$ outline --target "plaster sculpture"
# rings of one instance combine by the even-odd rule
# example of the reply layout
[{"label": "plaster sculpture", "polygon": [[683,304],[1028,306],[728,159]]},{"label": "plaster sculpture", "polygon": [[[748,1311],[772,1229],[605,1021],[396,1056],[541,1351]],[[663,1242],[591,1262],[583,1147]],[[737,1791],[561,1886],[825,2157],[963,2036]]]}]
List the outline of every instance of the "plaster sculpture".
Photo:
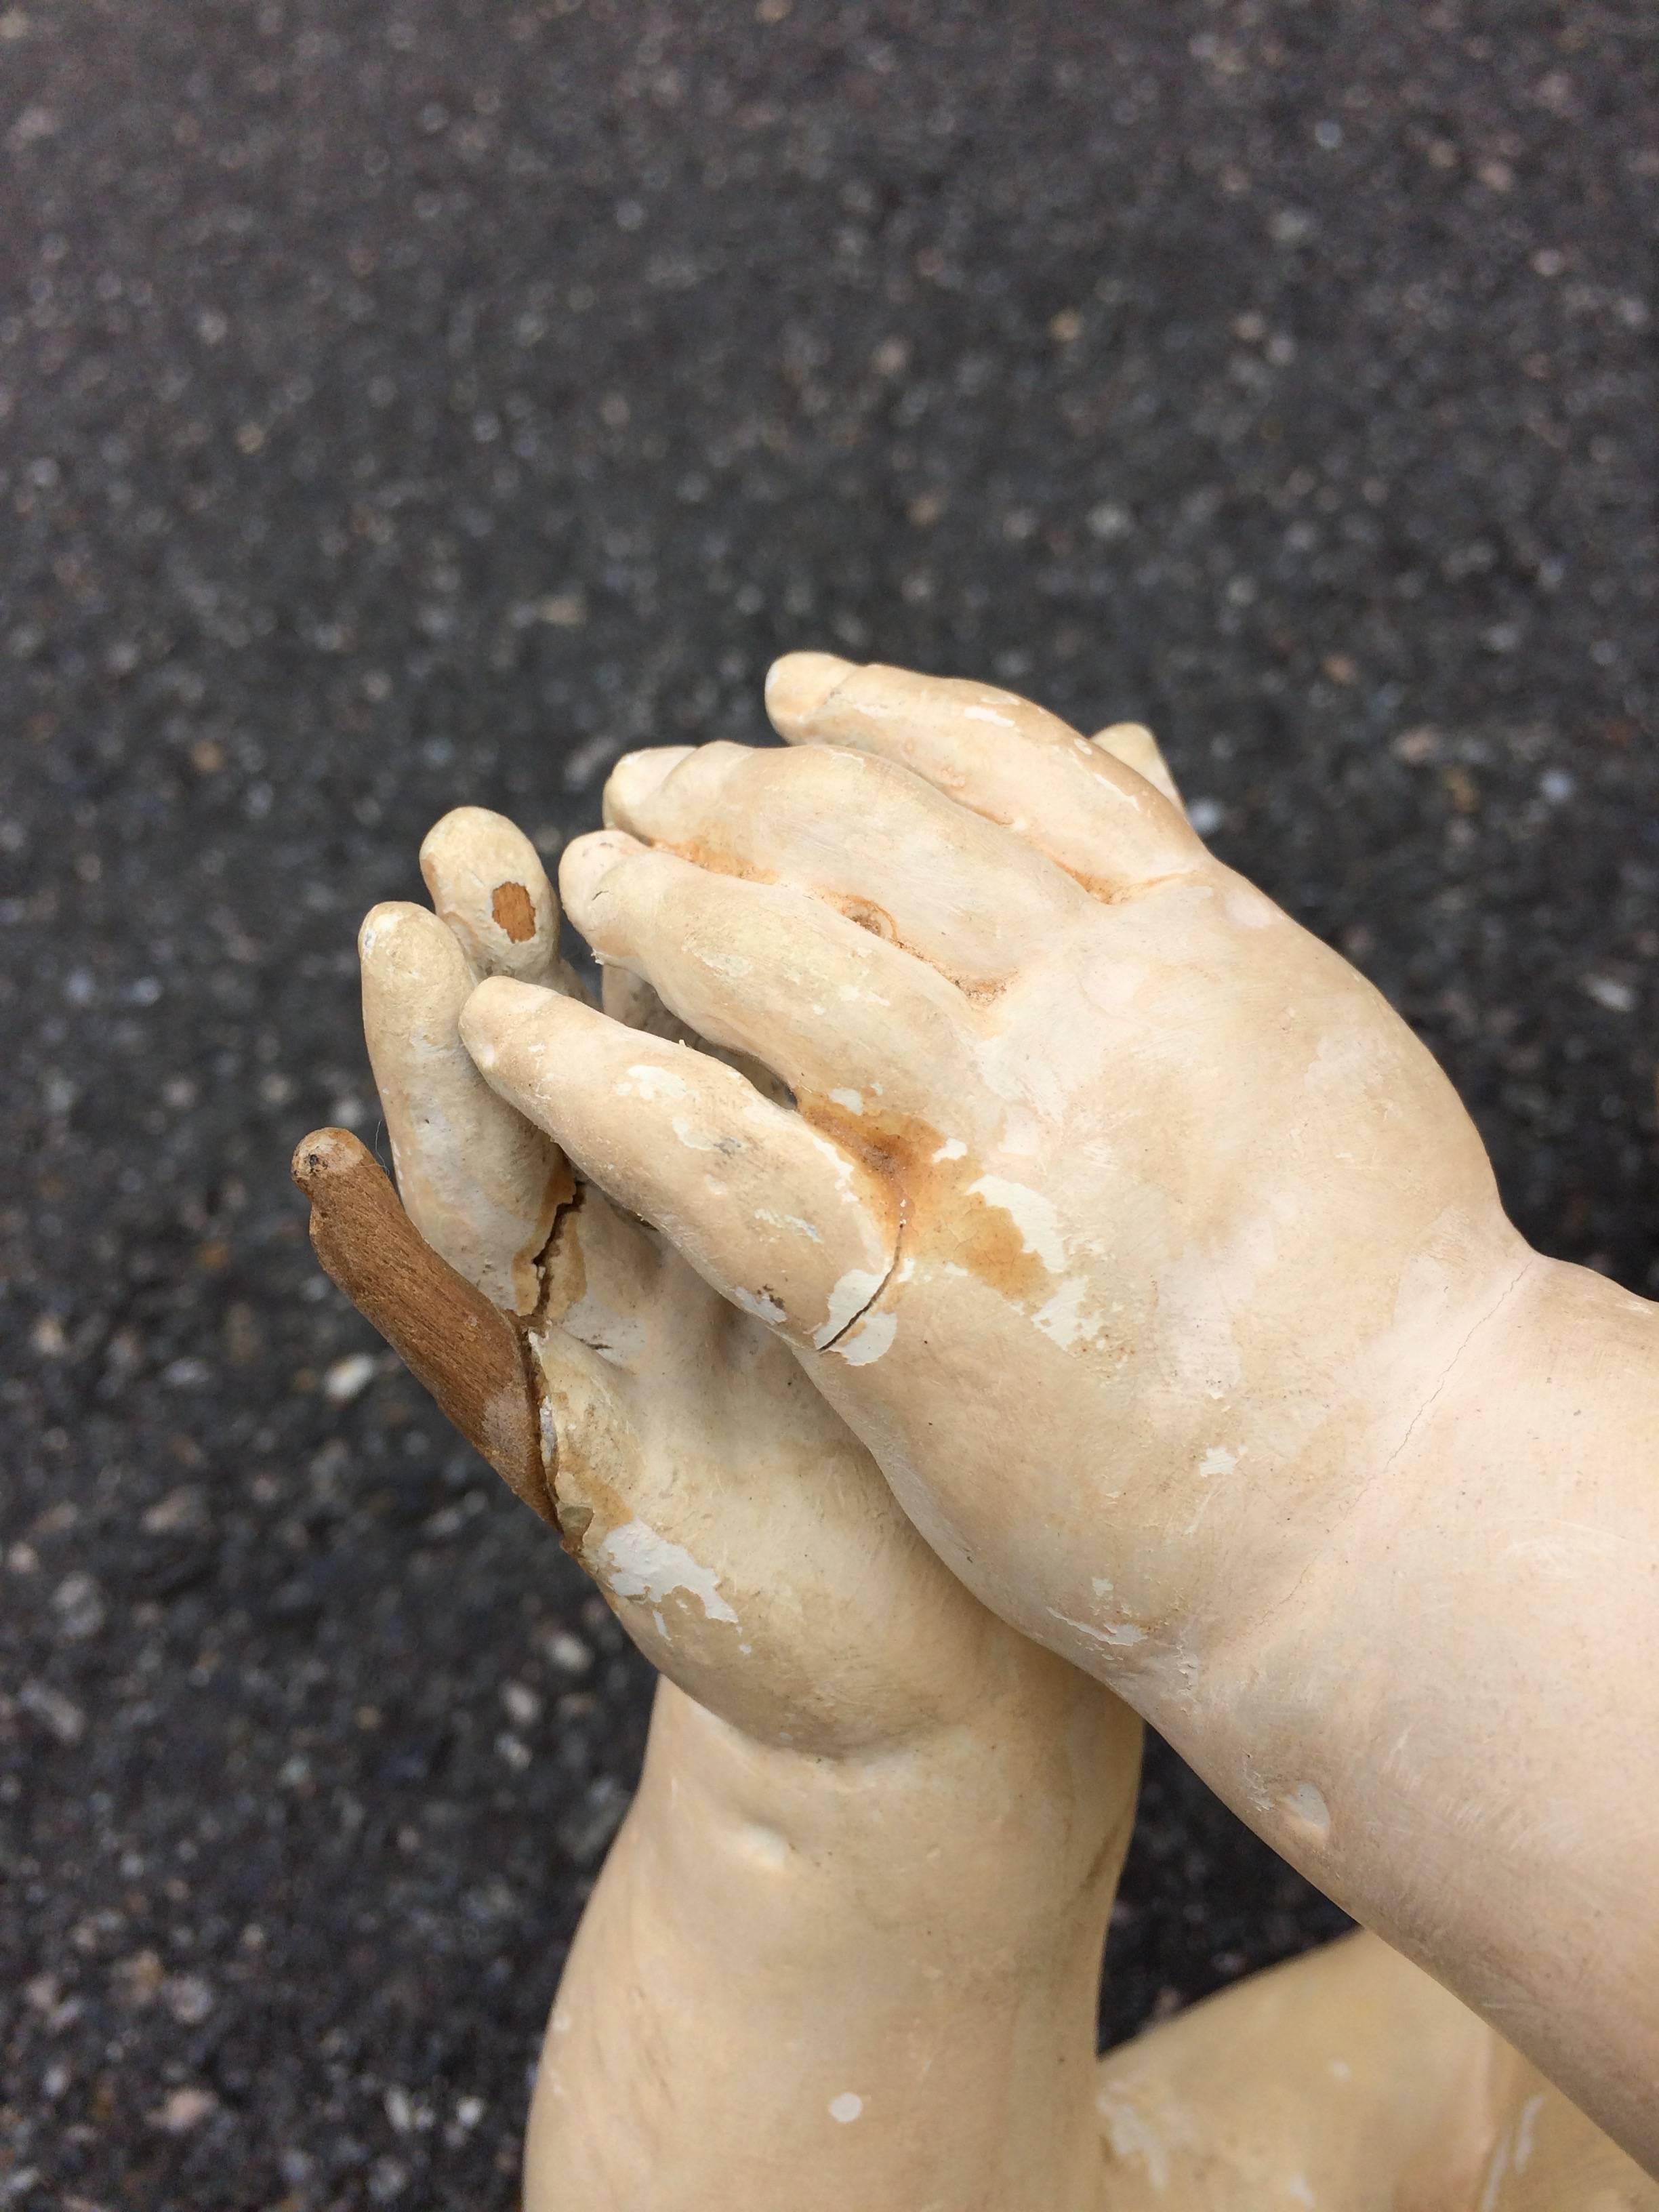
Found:
[{"label": "plaster sculpture", "polygon": [[629,969],[702,1036],[765,1063],[793,1101],[781,1106],[708,1057],[636,1037],[574,1000],[491,978],[463,1010],[461,1034],[492,1085],[733,1300],[765,1316],[872,1455],[914,1524],[992,1612],[1118,1690],[1259,1832],[1361,1920],[1463,1996],[1636,2155],[1659,2163],[1659,1759],[1658,1308],[1528,1249],[1504,1217],[1480,1137],[1434,1061],[1365,980],[1203,848],[1174,804],[1107,752],[1006,691],[799,655],[774,669],[768,705],[791,750],[678,747],[624,759],[611,779],[605,830],[573,843],[561,868],[565,907],[604,961]]},{"label": "plaster sculpture", "polygon": [[[1251,1982],[1089,2068],[1096,1963],[1133,1802],[1139,1730],[1111,1692],[994,1620],[915,1539],[866,1453],[803,1381],[771,1277],[744,1283],[751,1311],[726,1308],[674,1253],[617,1212],[477,1079],[458,1036],[474,979],[491,971],[558,988],[552,901],[532,851],[500,819],[465,809],[441,824],[422,856],[442,921],[418,908],[378,908],[363,930],[366,1022],[415,1237],[356,1141],[325,1132],[297,1156],[323,1257],[519,1490],[562,1528],[641,1646],[665,1671],[643,1785],[587,1913],[554,2012],[531,2130],[528,2205],[1024,2204],[1659,2205],[1659,2193],[1524,2061],[1425,1976],[1367,1936]],[[711,1063],[635,1034],[614,1066],[624,1102],[700,1111]],[[612,969],[606,1006],[667,1036],[684,1034],[649,988]],[[612,1152],[593,1141],[582,1164],[637,1202],[634,1134]],[[1171,792],[1145,732],[1117,731],[1106,742]],[[728,1057],[754,1076],[765,1036],[727,1030]],[[702,1150],[702,1176],[746,1174],[742,1152]],[[693,1247],[689,1219],[658,1204],[663,1228]],[[517,1038],[521,1069],[551,1040]]]}]

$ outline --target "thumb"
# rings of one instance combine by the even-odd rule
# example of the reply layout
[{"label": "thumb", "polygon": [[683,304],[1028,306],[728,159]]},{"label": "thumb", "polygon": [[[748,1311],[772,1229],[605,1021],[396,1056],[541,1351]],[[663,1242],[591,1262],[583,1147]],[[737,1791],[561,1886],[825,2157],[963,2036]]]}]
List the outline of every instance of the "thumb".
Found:
[{"label": "thumb", "polygon": [[543,1519],[558,1525],[552,1498],[550,1431],[544,1440],[540,1395],[523,1334],[514,1322],[426,1243],[403,1210],[389,1180],[358,1139],[338,1128],[319,1130],[304,1139],[293,1157],[292,1177],[311,1203],[311,1240],[325,1272],[392,1346],[462,1435]]}]

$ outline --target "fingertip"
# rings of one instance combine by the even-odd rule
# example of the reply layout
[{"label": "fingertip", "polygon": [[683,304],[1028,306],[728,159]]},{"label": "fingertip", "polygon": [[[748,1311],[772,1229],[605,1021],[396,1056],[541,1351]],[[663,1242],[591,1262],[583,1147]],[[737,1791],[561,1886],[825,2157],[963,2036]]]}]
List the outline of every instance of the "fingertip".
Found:
[{"label": "fingertip", "polygon": [[408,902],[382,902],[369,909],[360,925],[356,942],[360,957],[366,961],[379,952],[383,952],[401,933],[408,915],[422,911]]},{"label": "fingertip", "polygon": [[789,738],[804,735],[808,722],[837,689],[854,672],[857,665],[824,653],[799,652],[781,656],[769,670],[764,684],[764,700],[768,715],[781,735]]},{"label": "fingertip", "polygon": [[445,815],[422,841],[419,864],[438,915],[457,939],[477,974],[503,972],[533,981],[543,981],[557,956],[558,908],[551,885],[532,841],[509,818],[486,809],[465,805]]},{"label": "fingertip", "polygon": [[419,858],[422,876],[432,889],[434,872],[447,874],[474,864],[482,853],[491,860],[528,869],[540,867],[532,840],[509,818],[492,810],[470,805],[451,809],[435,823],[422,841]]},{"label": "fingertip", "polygon": [[696,750],[691,745],[647,748],[623,756],[613,767],[605,784],[602,803],[605,827],[627,830],[634,825],[640,810],[645,807],[671,774]]},{"label": "fingertip", "polygon": [[565,909],[576,927],[587,933],[586,921],[591,906],[605,879],[623,860],[647,850],[636,839],[619,830],[603,830],[574,839],[566,848],[560,863],[559,888]]},{"label": "fingertip", "polygon": [[404,973],[422,988],[452,981],[454,975],[464,972],[465,963],[459,947],[437,915],[412,902],[383,902],[369,910],[359,929],[356,948],[364,974],[387,981],[395,973]]},{"label": "fingertip", "polygon": [[1157,738],[1148,728],[1136,722],[1115,723],[1095,732],[1092,743],[1142,777],[1184,812],[1184,804]]},{"label": "fingertip", "polygon": [[327,1127],[311,1132],[296,1147],[290,1161],[290,1178],[307,1197],[313,1196],[325,1185],[360,1170],[366,1163],[372,1167],[375,1164],[367,1148],[353,1133],[337,1127]]}]

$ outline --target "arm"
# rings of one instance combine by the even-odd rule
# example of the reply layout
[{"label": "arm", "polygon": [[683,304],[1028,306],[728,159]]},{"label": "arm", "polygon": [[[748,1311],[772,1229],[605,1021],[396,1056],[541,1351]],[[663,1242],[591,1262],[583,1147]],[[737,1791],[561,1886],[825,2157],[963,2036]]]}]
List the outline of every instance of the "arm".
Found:
[{"label": "arm", "polygon": [[1585,1270],[1527,1255],[1505,1295],[1451,1353],[1393,1457],[1380,1466],[1293,1599],[1237,1632],[1223,1665],[1228,1692],[1200,1711],[1145,1707],[1243,1817],[1322,1887],[1446,1983],[1652,2166],[1659,2161],[1659,1310]]},{"label": "arm", "polygon": [[[897,1509],[878,1471],[759,1318],[736,1311],[590,1187],[574,1188],[562,1158],[479,1080],[455,1033],[460,1006],[481,969],[556,978],[556,907],[527,842],[498,817],[462,809],[428,838],[422,861],[438,909],[377,908],[361,933],[366,1026],[410,1223],[363,1149],[338,1132],[306,1140],[298,1158],[319,1257],[517,1491],[556,1526],[639,1646],[662,1672],[644,1782],[581,1923],[548,2038],[528,2148],[527,2205],[715,2212],[788,2203],[1089,2212],[1101,2160],[1091,2108],[1095,2004],[1103,1929],[1133,1814],[1140,1732],[1129,1711],[1097,1684],[995,1621],[940,1566]],[[645,1040],[629,1032],[634,1085],[649,1087]]]},{"label": "arm", "polygon": [[527,2141],[526,2212],[562,2205],[672,2212],[788,2204],[807,2212],[915,2212],[927,2205],[1010,2212],[1091,2212],[1100,2199],[1102,2160],[1094,2105],[1093,2039],[1101,1944],[1132,1816],[1133,1792],[1122,1796],[1118,1827],[1101,1835],[1083,1767],[1133,1771],[1136,1753],[1127,1715],[1115,1735],[1037,1741],[1012,1708],[985,1710],[945,1738],[871,1762],[835,1763],[755,1747],[665,1684],[659,1690],[643,1781],[579,1930],[548,2029]]}]

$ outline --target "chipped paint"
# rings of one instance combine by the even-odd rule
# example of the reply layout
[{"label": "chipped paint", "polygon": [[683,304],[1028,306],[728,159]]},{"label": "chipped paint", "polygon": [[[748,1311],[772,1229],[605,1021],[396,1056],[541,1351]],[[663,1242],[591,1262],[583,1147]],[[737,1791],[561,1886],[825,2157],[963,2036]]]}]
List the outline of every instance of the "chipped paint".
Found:
[{"label": "chipped paint", "polygon": [[896,1317],[888,1312],[868,1316],[860,1322],[833,1348],[848,1365],[860,1366],[873,1363],[889,1351],[897,1330]]},{"label": "chipped paint", "polygon": [[[686,1548],[666,1539],[638,1517],[611,1530],[598,1546],[595,1556],[599,1568],[614,1595],[625,1598],[647,1598],[659,1607],[671,1593],[683,1590],[700,1601],[707,1620],[737,1626],[737,1616],[720,1594],[714,1571],[701,1565]],[[660,1630],[662,1624],[659,1612],[656,1617]]]},{"label": "chipped paint", "polygon": [[1068,1258],[1066,1243],[1054,1206],[1042,1194],[1000,1176],[986,1174],[967,1188],[969,1195],[978,1196],[1007,1214],[1018,1230],[1025,1252],[1037,1257],[1052,1273],[1062,1273]]},{"label": "chipped paint", "polygon": [[842,1274],[830,1295],[825,1320],[813,1334],[811,1341],[818,1350],[829,1346],[869,1304],[883,1284],[885,1273],[855,1268]]}]

